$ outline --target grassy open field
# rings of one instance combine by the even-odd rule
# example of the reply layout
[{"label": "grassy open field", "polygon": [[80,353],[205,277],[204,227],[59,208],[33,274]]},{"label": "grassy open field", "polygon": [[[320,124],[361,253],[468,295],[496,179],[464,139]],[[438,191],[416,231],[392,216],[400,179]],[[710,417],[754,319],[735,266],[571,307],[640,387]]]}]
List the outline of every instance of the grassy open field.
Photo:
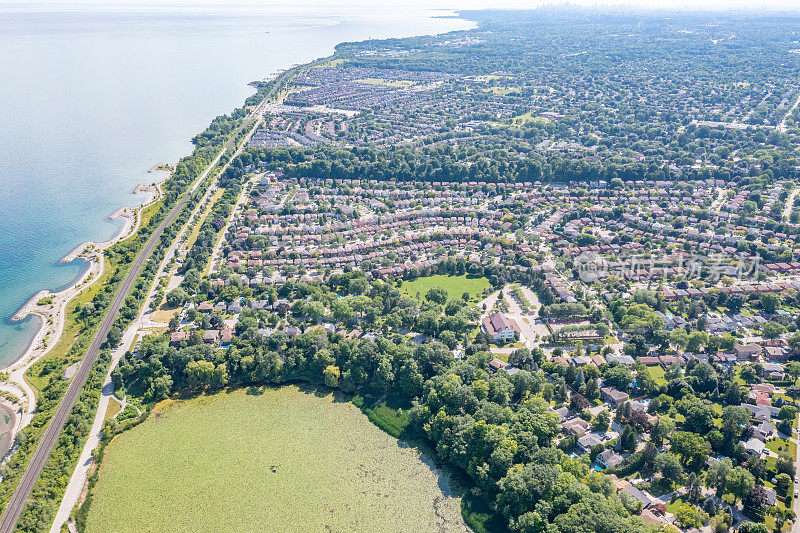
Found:
[{"label": "grassy open field", "polygon": [[184,401],[160,403],[146,422],[116,438],[107,448],[87,522],[86,532],[199,531],[464,531],[458,498],[449,493],[448,482],[413,448],[403,445],[371,423],[355,405],[291,386],[253,391],[239,390]]},{"label": "grassy open field", "polygon": [[486,289],[490,286],[488,279],[484,277],[470,277],[466,275],[457,276],[436,275],[432,276],[423,277],[410,281],[404,281],[401,286],[401,290],[410,296],[416,298],[418,293],[421,300],[432,287],[442,287],[447,290],[450,298],[460,298],[464,292],[469,292],[471,299],[474,299]]},{"label": "grassy open field", "polygon": [[112,397],[109,401],[106,411],[104,415],[104,421],[115,417],[122,409],[122,405],[117,399]]}]

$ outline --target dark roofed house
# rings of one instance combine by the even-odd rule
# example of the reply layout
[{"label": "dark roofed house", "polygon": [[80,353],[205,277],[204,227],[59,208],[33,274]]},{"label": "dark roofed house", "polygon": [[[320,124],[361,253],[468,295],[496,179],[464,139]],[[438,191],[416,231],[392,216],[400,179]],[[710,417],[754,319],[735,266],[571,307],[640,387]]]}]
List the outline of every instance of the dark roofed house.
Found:
[{"label": "dark roofed house", "polygon": [[553,411],[554,412],[559,416],[559,422],[562,423],[566,420],[572,416],[572,414],[566,406],[563,406]]},{"label": "dark roofed house", "polygon": [[635,487],[631,486],[623,489],[636,499],[642,503],[643,507],[648,507],[652,503],[652,499],[645,493]]},{"label": "dark roofed house", "polygon": [[494,371],[507,368],[509,365],[509,363],[503,361],[497,358],[493,358],[489,363],[489,365]]},{"label": "dark roofed house", "polygon": [[602,440],[596,434],[590,433],[579,437],[578,442],[579,447],[586,453],[590,452],[593,447],[602,444]]},{"label": "dark roofed house", "polygon": [[170,336],[170,344],[176,345],[183,341],[187,341],[189,337],[189,332],[178,332],[173,332]]},{"label": "dark roofed house", "polygon": [[302,333],[301,329],[295,326],[289,326],[284,329],[284,332],[290,337],[294,337]]},{"label": "dark roofed house", "polygon": [[269,306],[269,304],[268,300],[258,300],[253,302],[253,308],[259,310],[263,309],[267,309],[267,306]]},{"label": "dark roofed house", "polygon": [[604,400],[610,403],[614,406],[616,406],[628,400],[629,399],[629,395],[616,389],[612,387],[601,387],[601,394]]}]

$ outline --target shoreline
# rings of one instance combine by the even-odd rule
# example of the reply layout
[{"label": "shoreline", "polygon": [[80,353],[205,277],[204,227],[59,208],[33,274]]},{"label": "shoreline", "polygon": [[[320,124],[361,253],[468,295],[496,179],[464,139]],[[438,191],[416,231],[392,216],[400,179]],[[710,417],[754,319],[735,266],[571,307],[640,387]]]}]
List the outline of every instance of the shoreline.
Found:
[{"label": "shoreline", "polygon": [[122,207],[107,217],[106,220],[123,219],[122,226],[110,240],[99,243],[88,241],[80,244],[61,259],[60,263],[69,263],[77,259],[87,261],[88,267],[76,280],[57,291],[40,290],[21,306],[8,322],[16,323],[30,318],[39,322],[35,335],[31,338],[22,354],[15,360],[0,367],[0,371],[8,374],[7,380],[0,383],[0,390],[11,392],[19,397],[20,403],[10,402],[19,413],[18,422],[13,429],[14,435],[32,420],[36,407],[36,394],[25,379],[24,375],[30,367],[51,351],[61,339],[68,319],[66,315],[68,306],[72,300],[102,277],[105,271],[104,258],[105,250],[135,234],[141,224],[143,210],[163,197],[161,185],[171,175],[167,175],[160,182],[149,185],[142,184],[135,187],[134,194],[150,194],[150,198],[137,207]]}]

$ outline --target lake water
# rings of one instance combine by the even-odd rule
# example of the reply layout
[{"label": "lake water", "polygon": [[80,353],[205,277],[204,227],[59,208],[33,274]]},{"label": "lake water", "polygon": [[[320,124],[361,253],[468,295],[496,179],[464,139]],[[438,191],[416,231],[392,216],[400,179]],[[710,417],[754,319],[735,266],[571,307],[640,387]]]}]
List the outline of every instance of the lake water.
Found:
[{"label": "lake water", "polygon": [[0,5],[0,73],[0,211],[0,367],[19,358],[39,327],[35,319],[12,324],[7,319],[39,289],[56,290],[73,282],[86,266],[79,261],[63,265],[58,261],[83,241],[108,241],[120,228],[120,223],[104,219],[123,205],[139,205],[143,199],[130,194],[136,184],[155,181],[146,170],[161,162],[174,162],[191,151],[190,138],[205,128],[212,118],[238,107],[253,91],[246,82],[266,77],[279,69],[329,55],[337,42],[438,33],[472,27],[471,21],[442,17],[443,12],[405,10],[372,12],[286,7],[236,9],[210,6],[199,12],[179,8],[157,9],[86,6],[73,10]]}]

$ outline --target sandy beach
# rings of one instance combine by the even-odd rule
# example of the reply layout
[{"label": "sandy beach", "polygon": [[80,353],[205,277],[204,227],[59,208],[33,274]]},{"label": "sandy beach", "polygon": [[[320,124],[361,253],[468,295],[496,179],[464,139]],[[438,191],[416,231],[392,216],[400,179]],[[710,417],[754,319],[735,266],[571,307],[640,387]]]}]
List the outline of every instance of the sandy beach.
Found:
[{"label": "sandy beach", "polygon": [[11,320],[20,321],[29,317],[35,317],[40,323],[36,334],[18,360],[1,369],[8,374],[7,380],[0,383],[0,390],[19,398],[19,405],[7,398],[2,399],[4,406],[13,408],[17,413],[12,433],[14,434],[31,421],[36,408],[36,397],[33,390],[24,379],[24,373],[35,363],[49,352],[59,341],[66,325],[67,306],[80,293],[103,276],[104,268],[103,254],[106,249],[134,234],[140,225],[142,210],[160,198],[162,193],[160,184],[169,177],[167,175],[160,183],[148,185],[138,185],[133,189],[133,194],[144,194],[149,196],[141,206],[135,208],[129,207],[122,207],[107,217],[108,221],[122,219],[122,226],[113,238],[103,243],[85,242],[75,248],[62,259],[63,264],[79,259],[88,262],[88,268],[74,283],[60,291],[54,292],[43,290],[37,293],[15,313]]}]

